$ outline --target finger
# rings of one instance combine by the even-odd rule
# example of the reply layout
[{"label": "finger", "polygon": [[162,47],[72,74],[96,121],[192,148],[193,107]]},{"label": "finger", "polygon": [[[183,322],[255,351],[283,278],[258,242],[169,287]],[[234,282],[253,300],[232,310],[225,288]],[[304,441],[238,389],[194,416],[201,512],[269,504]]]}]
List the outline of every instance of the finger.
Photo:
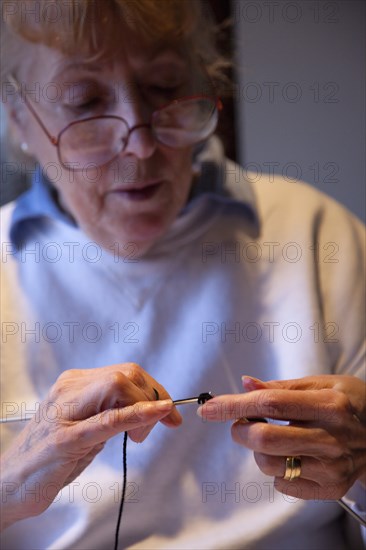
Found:
[{"label": "finger", "polygon": [[[335,459],[318,458],[305,456],[301,456],[301,478],[313,481],[322,486],[331,483],[351,483],[357,476],[364,462],[361,452],[359,452],[354,455],[344,455]],[[286,466],[286,457],[282,456],[273,456],[255,452],[254,457],[257,464],[261,471],[267,476],[283,478],[285,474]]]},{"label": "finger", "polygon": [[[274,476],[274,485],[277,491],[296,498],[316,500],[322,499],[333,500],[341,498],[355,482],[359,475],[352,467],[353,459],[349,457],[343,460],[329,461],[323,462],[314,458],[301,456],[301,472],[300,477],[293,481],[285,480],[284,478],[286,467],[286,457],[276,457],[264,455],[260,453],[255,453],[255,459],[263,474]],[[357,459],[358,461],[362,460],[360,454]]]},{"label": "finger", "polygon": [[353,415],[353,416],[345,418],[340,422],[331,417],[324,419],[320,419],[316,422],[302,422],[292,421],[288,424],[292,427],[305,428],[309,430],[315,429],[324,429],[339,441],[339,443],[343,445],[344,449],[355,450],[362,448],[366,450],[366,428],[361,424],[357,418]]},{"label": "finger", "polygon": [[[147,437],[154,427],[155,423],[144,427],[135,429],[136,430],[129,431],[129,436],[133,441],[138,442],[142,442]],[[164,417],[158,421],[170,428],[175,428],[179,427],[182,423],[183,419],[179,413],[175,413],[173,408],[171,413]]]},{"label": "finger", "polygon": [[129,432],[147,425],[154,424],[162,418],[170,413],[173,407],[172,400],[162,400],[164,401],[146,402],[139,402],[123,408],[106,410],[92,417],[75,424],[72,436],[75,445],[75,438],[77,436],[78,446],[85,446],[85,448],[89,448],[104,442],[115,435],[123,431]]},{"label": "finger", "polygon": [[335,383],[334,375],[310,376],[296,379],[278,380],[263,381],[254,377],[245,375],[241,377],[244,388],[250,391],[258,389],[281,389],[304,390],[313,390],[327,388],[333,388]]},{"label": "finger", "polygon": [[105,410],[128,406],[140,401],[146,401],[146,393],[142,391],[122,372],[115,368],[95,369],[100,372],[83,377],[75,376],[73,371],[60,377],[51,389],[47,399],[42,404],[42,413],[43,417],[51,419],[55,412],[65,420],[71,421],[85,419]]},{"label": "finger", "polygon": [[[254,452],[254,458],[260,470],[267,476],[283,478],[285,474],[286,466],[286,456],[275,456],[257,452]],[[307,479],[314,480],[316,471],[319,467],[319,461],[311,457],[301,456],[301,479]]]},{"label": "finger", "polygon": [[331,458],[336,458],[340,456],[344,453],[344,445],[338,441],[335,437],[322,428],[309,429],[295,426],[281,426],[272,424],[252,423],[244,424],[237,422],[232,425],[231,431],[233,440],[237,443],[255,451],[276,456],[293,456],[297,455],[314,456],[325,456]]},{"label": "finger", "polygon": [[157,390],[161,400],[170,399],[171,397],[162,385],[159,383],[137,363],[126,363],[116,364],[84,370],[73,369],[66,371],[60,375],[59,379],[73,384],[77,381],[81,381],[83,385],[87,384],[85,379],[90,379],[91,383],[95,379],[98,383],[105,378],[108,382],[108,375],[113,381],[113,376],[117,376],[118,381],[118,373],[122,373],[121,381],[125,384],[125,378],[140,391],[143,392],[147,400],[153,401],[157,399],[155,389]]},{"label": "finger", "polygon": [[[174,405],[172,409],[167,416],[162,419],[163,424],[169,427],[177,427],[181,425],[183,420],[182,416],[178,411]],[[159,400],[164,400],[168,399],[173,400],[170,394],[166,390],[163,386],[153,379],[152,380],[152,384],[154,384],[153,388],[158,392],[159,396]],[[155,398],[156,400],[156,395]]]},{"label": "finger", "polygon": [[335,483],[331,482],[322,486],[313,481],[299,478],[294,481],[287,481],[282,478],[274,478],[274,486],[276,490],[290,497],[294,497],[295,499],[312,500],[318,501],[321,500],[336,500],[345,495],[349,488],[349,484],[345,483]]},{"label": "finger", "polygon": [[263,417],[281,420],[316,421],[344,423],[345,418],[351,419],[353,412],[350,402],[345,394],[331,389],[311,390],[300,392],[296,390],[278,389],[263,389],[244,394],[223,395],[214,398],[198,408],[197,414],[208,421],[225,421],[238,419],[244,417]]},{"label": "finger", "polygon": [[[125,375],[129,378],[129,380],[137,386],[145,394],[146,399],[156,401],[156,392],[157,392],[160,400],[172,399],[172,398],[165,388],[147,372],[135,363],[129,363],[121,366]],[[172,427],[179,426],[182,422],[182,417],[174,406],[170,413],[164,420],[164,424]]]},{"label": "finger", "polygon": [[338,375],[321,375],[309,376],[296,379],[278,380],[263,381],[254,377],[244,375],[242,378],[242,383],[245,390],[250,391],[258,389],[278,389],[305,390],[334,389],[341,391],[349,392],[351,388],[355,388],[365,384],[363,381],[353,376]]},{"label": "finger", "polygon": [[[61,409],[61,416],[66,420],[76,420],[89,418],[104,410],[120,408],[142,401],[151,400],[156,400],[156,388],[162,400],[171,398],[164,388],[139,366],[133,363],[114,365],[89,370],[87,375],[82,371],[67,371],[60,376],[58,381],[53,387],[48,400],[44,405],[45,411],[44,416],[48,418],[52,413],[56,405],[59,410],[58,402],[65,404]],[[173,408],[166,420],[166,425],[177,426],[181,424],[182,420],[181,415]]]},{"label": "finger", "polygon": [[[126,385],[126,390],[133,391],[133,387],[138,390],[139,395],[144,395],[144,400],[156,400],[156,390],[153,388],[159,386],[160,390],[159,394],[161,399],[166,399],[170,397],[164,388],[155,380],[141,367],[136,363],[122,363],[91,369],[81,370],[73,369],[66,371],[60,375],[59,380],[63,382],[63,389],[73,388],[81,385],[84,386],[88,384],[92,387],[94,382],[98,387],[102,387],[108,389],[110,384],[112,384],[112,390],[116,389],[115,386],[120,386],[122,390]],[[113,390],[111,395],[116,398]]]},{"label": "finger", "polygon": [[157,400],[156,391],[158,392],[159,396],[162,400],[166,399],[170,397],[163,386],[162,386],[152,377],[139,365],[135,363],[125,363],[116,366],[129,380],[132,383],[141,391],[145,394],[146,399],[144,400],[149,400],[153,401]]}]

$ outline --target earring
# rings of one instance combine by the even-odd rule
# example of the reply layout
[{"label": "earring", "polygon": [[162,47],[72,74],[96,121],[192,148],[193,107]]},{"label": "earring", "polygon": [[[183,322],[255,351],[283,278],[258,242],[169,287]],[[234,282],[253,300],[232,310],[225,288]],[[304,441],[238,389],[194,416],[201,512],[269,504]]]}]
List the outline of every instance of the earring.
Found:
[{"label": "earring", "polygon": [[24,152],[27,152],[28,150],[28,144],[26,142],[22,142],[20,148],[21,146],[21,150]]}]

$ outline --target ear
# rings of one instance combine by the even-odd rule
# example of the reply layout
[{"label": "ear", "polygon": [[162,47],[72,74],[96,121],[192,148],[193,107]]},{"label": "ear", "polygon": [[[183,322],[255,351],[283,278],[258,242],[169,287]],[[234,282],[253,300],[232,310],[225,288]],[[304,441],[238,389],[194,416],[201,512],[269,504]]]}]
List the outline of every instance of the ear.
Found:
[{"label": "ear", "polygon": [[7,96],[5,100],[3,98],[3,107],[5,111],[7,123],[6,122],[7,130],[11,134],[13,142],[21,148],[21,144],[27,143],[28,114],[25,106],[18,94],[15,93]]}]

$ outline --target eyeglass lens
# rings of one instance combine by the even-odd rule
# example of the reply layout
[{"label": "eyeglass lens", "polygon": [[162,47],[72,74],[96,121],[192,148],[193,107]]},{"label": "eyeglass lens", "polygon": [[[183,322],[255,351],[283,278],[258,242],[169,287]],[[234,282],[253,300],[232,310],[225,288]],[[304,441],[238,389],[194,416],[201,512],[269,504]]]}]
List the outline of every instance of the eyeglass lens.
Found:
[{"label": "eyeglass lens", "polygon": [[[66,164],[91,163],[100,166],[115,158],[126,146],[126,141],[129,135],[129,127],[124,119],[111,116],[106,116],[93,119],[82,120],[71,124],[59,135],[59,152],[61,163]],[[215,129],[219,117],[214,99],[204,97],[178,100],[153,113],[151,121],[151,129],[158,142],[173,148],[180,148],[195,144],[207,138]]]}]

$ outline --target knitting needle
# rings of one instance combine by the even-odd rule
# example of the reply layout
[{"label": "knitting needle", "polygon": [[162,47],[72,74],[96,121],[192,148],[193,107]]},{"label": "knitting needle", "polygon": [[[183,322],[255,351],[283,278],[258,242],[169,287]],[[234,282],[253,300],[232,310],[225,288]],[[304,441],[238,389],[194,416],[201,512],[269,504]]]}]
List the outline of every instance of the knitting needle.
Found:
[{"label": "knitting needle", "polygon": [[[174,405],[179,405],[195,403],[201,405],[202,405],[214,397],[214,396],[211,391],[206,393],[202,393],[198,395],[200,396],[184,399],[172,401]],[[257,417],[251,418],[247,418],[243,417],[242,419],[239,419],[243,422],[256,422],[267,423],[268,421],[264,418]]]},{"label": "knitting needle", "polygon": [[[210,392],[205,392],[207,393],[202,393],[195,397],[173,401],[173,405],[181,405],[185,404],[194,403],[201,405],[207,401],[213,398],[215,396]],[[31,417],[24,417],[16,416],[18,417],[0,418],[0,423],[27,421],[31,419]],[[156,392],[158,390],[153,390]]]},{"label": "knitting needle", "polygon": [[207,393],[202,393],[195,397],[184,399],[177,400],[173,401],[174,406],[175,405],[179,405],[195,403],[201,405],[205,403],[209,400],[213,398],[215,396],[210,392],[205,392]]},{"label": "knitting needle", "polygon": [[3,423],[15,422],[26,421],[31,420],[32,417],[24,417],[16,416],[18,417],[13,417],[5,418],[7,417],[1,418],[0,419],[0,424]]}]

